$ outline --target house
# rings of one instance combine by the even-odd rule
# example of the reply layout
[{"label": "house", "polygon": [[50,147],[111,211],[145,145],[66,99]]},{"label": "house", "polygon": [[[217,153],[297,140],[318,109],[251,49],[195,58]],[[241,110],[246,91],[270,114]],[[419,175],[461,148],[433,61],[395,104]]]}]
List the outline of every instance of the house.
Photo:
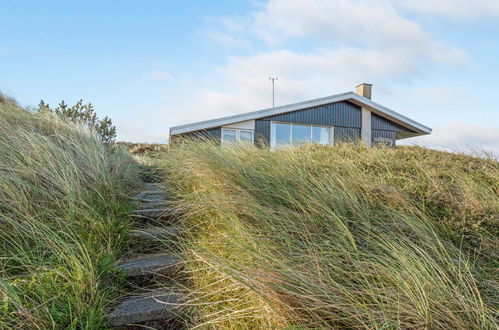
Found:
[{"label": "house", "polygon": [[423,135],[430,134],[432,129],[371,100],[372,85],[364,83],[356,86],[356,92],[350,92],[302,102],[210,120],[170,128],[170,141],[174,142],[178,137],[194,137],[211,138],[226,144],[241,142],[255,144],[259,146],[267,145],[274,149],[283,146],[313,143],[332,145],[336,143],[360,140],[366,145],[385,144],[394,146],[397,140]]}]

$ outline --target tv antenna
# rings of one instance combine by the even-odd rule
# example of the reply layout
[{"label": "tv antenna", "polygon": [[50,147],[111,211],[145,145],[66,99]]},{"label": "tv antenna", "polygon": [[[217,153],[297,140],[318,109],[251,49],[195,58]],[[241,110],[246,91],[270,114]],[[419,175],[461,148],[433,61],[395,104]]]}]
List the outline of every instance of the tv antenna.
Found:
[{"label": "tv antenna", "polygon": [[269,81],[273,82],[272,83],[272,105],[273,109],[275,105],[275,88],[274,83],[275,85],[275,80],[278,80],[278,77],[269,77]]}]

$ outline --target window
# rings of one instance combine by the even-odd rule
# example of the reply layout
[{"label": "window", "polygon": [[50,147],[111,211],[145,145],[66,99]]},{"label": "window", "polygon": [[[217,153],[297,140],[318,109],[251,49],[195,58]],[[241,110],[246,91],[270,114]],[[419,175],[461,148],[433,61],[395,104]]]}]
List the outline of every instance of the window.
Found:
[{"label": "window", "polygon": [[333,127],[287,123],[281,123],[271,122],[271,147],[276,148],[293,145],[301,145],[310,143],[323,144],[332,144],[332,131]]},{"label": "window", "polygon": [[234,129],[223,128],[222,131],[222,143],[225,144],[234,144],[238,142],[243,143],[248,143],[253,144],[254,138],[254,134],[252,130],[248,130]]},{"label": "window", "polygon": [[236,142],[236,133],[237,133],[235,129],[223,129],[222,132],[222,139],[223,143],[231,144],[235,144]]},{"label": "window", "polygon": [[245,130],[239,130],[239,141],[242,143],[248,143],[252,144],[253,142],[253,131]]},{"label": "window", "polygon": [[277,144],[288,144],[290,139],[290,125],[288,124],[282,124],[278,123],[276,124],[272,123],[272,129],[273,133],[272,136],[275,137]]},{"label": "window", "polygon": [[291,125],[291,141],[293,145],[299,145],[306,144],[311,142],[311,126],[301,125]]},{"label": "window", "polygon": [[312,141],[313,143],[324,144],[329,144],[330,140],[330,128],[326,127],[316,126],[312,126]]}]

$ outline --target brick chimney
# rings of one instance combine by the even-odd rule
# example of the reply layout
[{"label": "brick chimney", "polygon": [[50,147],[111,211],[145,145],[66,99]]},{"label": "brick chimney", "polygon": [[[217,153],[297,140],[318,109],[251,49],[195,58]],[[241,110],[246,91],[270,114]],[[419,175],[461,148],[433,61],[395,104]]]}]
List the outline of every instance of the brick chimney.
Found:
[{"label": "brick chimney", "polygon": [[371,99],[372,95],[372,86],[374,85],[367,83],[363,83],[357,86],[356,87],[356,93],[368,99]]}]

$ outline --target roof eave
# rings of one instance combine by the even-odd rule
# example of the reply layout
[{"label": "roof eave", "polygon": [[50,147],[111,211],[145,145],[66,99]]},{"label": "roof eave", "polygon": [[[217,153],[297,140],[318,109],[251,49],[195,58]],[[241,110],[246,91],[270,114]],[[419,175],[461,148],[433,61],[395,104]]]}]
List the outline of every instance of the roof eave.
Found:
[{"label": "roof eave", "polygon": [[176,135],[184,133],[198,131],[226,125],[237,122],[256,119],[260,118],[293,111],[334,102],[349,101],[359,106],[365,107],[373,112],[391,120],[417,133],[415,136],[420,135],[430,134],[432,129],[379,104],[352,92],[345,93],[293,104],[260,110],[242,114],[229,116],[190,124],[177,126],[170,128],[170,135]]},{"label": "roof eave", "polygon": [[334,102],[338,102],[348,100],[352,92],[346,92],[348,93],[339,94],[307,101],[281,106],[259,110],[241,114],[224,117],[216,119],[208,120],[190,124],[176,126],[170,128],[171,134],[174,135],[190,132],[208,129],[238,122],[260,118],[293,111]]},{"label": "roof eave", "polygon": [[373,112],[379,115],[405,127],[419,134],[414,136],[430,134],[432,131],[432,129],[399,113],[396,112],[384,106],[373,101],[363,97],[353,92],[352,98],[350,101],[355,104],[367,108]]}]

